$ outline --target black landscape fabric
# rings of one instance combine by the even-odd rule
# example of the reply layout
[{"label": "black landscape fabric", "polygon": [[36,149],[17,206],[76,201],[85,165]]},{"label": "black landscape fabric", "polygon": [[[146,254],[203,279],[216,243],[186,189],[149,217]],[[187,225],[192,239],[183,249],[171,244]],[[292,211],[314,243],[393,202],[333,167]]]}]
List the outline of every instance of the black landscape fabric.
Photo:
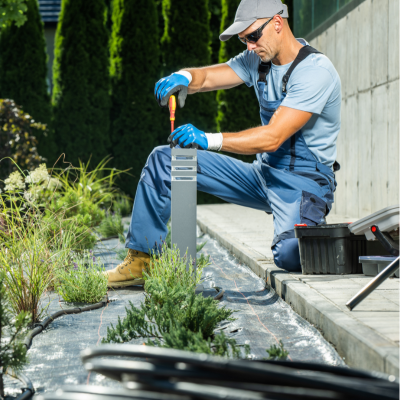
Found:
[{"label": "black landscape fabric", "polygon": [[[245,265],[241,263],[213,239],[207,236],[198,238],[198,243],[207,242],[201,252],[210,255],[211,265],[205,268],[203,275],[205,279],[203,285],[205,289],[217,286],[225,291],[221,304],[236,311],[233,315],[236,321],[221,325],[221,329],[240,344],[249,344],[251,348],[251,358],[258,359],[268,357],[266,350],[273,344],[278,345],[281,339],[292,361],[305,361],[342,366],[343,362],[332,346],[327,342],[315,328],[298,315],[274,292],[265,288],[263,280],[258,277]],[[37,392],[52,391],[65,385],[86,384],[104,386],[120,387],[119,383],[100,375],[90,374],[83,367],[79,355],[82,350],[92,346],[101,345],[101,340],[107,333],[107,327],[111,323],[116,324],[119,315],[122,319],[126,315],[125,308],[131,302],[138,307],[144,298],[143,289],[139,287],[129,287],[124,289],[110,290],[108,294],[112,301],[104,308],[83,313],[63,316],[51,323],[47,329],[33,339],[29,354],[30,362],[23,372],[30,378]],[[111,269],[120,263],[114,251],[123,249],[117,238],[99,243],[95,255],[101,258],[107,269]],[[50,293],[43,298],[43,306],[49,305],[45,313],[49,315],[63,308],[76,307],[76,304],[68,305],[62,301],[56,293]],[[6,387],[10,394],[17,391],[20,383],[6,379]],[[142,344],[145,340],[140,339],[130,342],[136,344]]]}]

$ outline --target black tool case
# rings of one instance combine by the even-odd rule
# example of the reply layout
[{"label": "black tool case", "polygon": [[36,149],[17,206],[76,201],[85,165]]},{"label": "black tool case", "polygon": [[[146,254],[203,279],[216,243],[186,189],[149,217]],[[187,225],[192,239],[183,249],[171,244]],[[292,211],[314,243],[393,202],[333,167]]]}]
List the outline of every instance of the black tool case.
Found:
[{"label": "black tool case", "polygon": [[359,262],[359,257],[369,254],[368,245],[365,235],[355,235],[350,232],[347,222],[340,224],[330,224],[317,226],[295,225],[295,237],[299,239],[300,258],[303,274],[362,274],[362,266]]}]

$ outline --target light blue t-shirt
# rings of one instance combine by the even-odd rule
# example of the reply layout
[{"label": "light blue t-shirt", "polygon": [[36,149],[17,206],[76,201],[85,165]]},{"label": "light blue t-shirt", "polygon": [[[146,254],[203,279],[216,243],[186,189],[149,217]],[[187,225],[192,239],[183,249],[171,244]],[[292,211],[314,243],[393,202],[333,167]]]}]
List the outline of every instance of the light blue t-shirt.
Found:
[{"label": "light blue t-shirt", "polygon": [[[314,114],[308,122],[302,129],[303,136],[307,145],[314,156],[319,162],[331,167],[336,159],[337,152],[336,143],[341,123],[340,115],[341,103],[341,84],[339,76],[332,63],[324,54],[310,54],[307,58],[299,63],[291,74],[287,87],[287,94],[281,105],[287,107],[309,112]],[[253,52],[247,50],[226,62],[249,87],[254,86],[256,94],[258,99],[258,91],[257,82],[259,78],[258,69],[261,59]],[[292,63],[279,66],[273,64],[267,78],[266,93],[263,97],[269,101],[281,100],[282,96],[282,78]],[[306,44],[305,40],[299,39],[299,43]]]}]

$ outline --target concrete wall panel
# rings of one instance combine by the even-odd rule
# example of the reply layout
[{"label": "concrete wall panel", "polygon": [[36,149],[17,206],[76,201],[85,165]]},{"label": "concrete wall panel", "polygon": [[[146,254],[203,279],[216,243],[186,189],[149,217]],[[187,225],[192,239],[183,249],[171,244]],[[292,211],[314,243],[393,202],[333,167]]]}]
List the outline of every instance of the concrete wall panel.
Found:
[{"label": "concrete wall panel", "polygon": [[372,90],[372,172],[371,176],[372,184],[372,212],[376,211],[388,205],[388,195],[387,191],[388,175],[388,90],[386,85],[382,85]]},{"label": "concrete wall panel", "polygon": [[388,94],[389,102],[388,113],[389,113],[388,120],[388,205],[400,204],[399,197],[399,133],[400,135],[399,126],[399,80],[397,80],[388,84]]},{"label": "concrete wall panel", "polygon": [[[372,18],[371,14],[372,6],[372,0],[366,0],[358,7],[359,21],[360,25],[359,25],[358,48],[358,61],[359,65],[358,76],[358,90],[361,91],[371,88],[371,34],[372,30],[371,29]],[[371,28],[366,29],[367,25]]]},{"label": "concrete wall panel", "polygon": [[389,26],[388,22],[390,17],[389,14],[389,0],[374,0],[372,3],[372,12],[373,20],[371,26],[368,28],[372,30],[372,42],[371,51],[368,49],[369,54],[371,58],[371,86],[373,87],[387,82],[388,76],[388,32]]},{"label": "concrete wall panel", "polygon": [[387,206],[399,203],[399,34],[399,0],[366,0],[312,41],[316,47],[330,58],[339,73],[342,84],[342,122],[337,144],[338,160],[342,168],[336,175],[338,186],[335,196],[335,204],[331,212],[361,218]]},{"label": "concrete wall panel", "polygon": [[358,137],[359,141],[358,154],[358,166],[359,196],[358,213],[354,214],[354,216],[365,216],[372,213],[371,186],[372,164],[372,133],[371,118],[372,106],[371,91],[367,91],[359,94],[358,99]]},{"label": "concrete wall panel", "polygon": [[358,178],[358,167],[359,147],[360,139],[358,125],[358,99],[356,96],[352,96],[347,99],[347,105],[345,110],[347,127],[346,131],[345,144],[345,161],[347,164],[344,170],[346,177],[346,215],[351,216],[357,216],[358,214],[359,193]]},{"label": "concrete wall panel", "polygon": [[358,81],[357,77],[359,72],[359,61],[358,52],[359,48],[358,44],[359,18],[359,13],[358,9],[356,9],[347,15],[346,19],[347,30],[346,28],[347,38],[346,42],[347,52],[346,62],[347,66],[347,71],[346,84],[343,88],[345,97],[351,96],[356,94],[358,89]]},{"label": "concrete wall panel", "polygon": [[389,63],[388,67],[389,71],[389,76],[388,80],[392,81],[399,78],[399,11],[400,13],[399,6],[400,2],[397,0],[393,1],[389,1],[389,14],[388,25],[389,31],[388,35],[389,55]]}]

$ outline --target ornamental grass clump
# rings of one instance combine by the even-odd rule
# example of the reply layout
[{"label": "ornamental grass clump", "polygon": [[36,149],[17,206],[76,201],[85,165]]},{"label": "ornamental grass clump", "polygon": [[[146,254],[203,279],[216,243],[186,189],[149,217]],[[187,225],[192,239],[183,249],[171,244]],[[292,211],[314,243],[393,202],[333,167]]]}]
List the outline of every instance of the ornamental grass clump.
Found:
[{"label": "ornamental grass clump", "polygon": [[58,293],[66,302],[83,303],[87,303],[91,304],[100,302],[107,293],[107,284],[108,280],[107,276],[102,273],[105,269],[103,265],[97,262],[96,258],[92,251],[86,251],[78,257],[72,258],[72,263],[64,268],[58,270],[56,274],[56,282],[55,286]]},{"label": "ornamental grass clump", "polygon": [[101,222],[97,230],[103,238],[113,237],[115,236],[119,237],[119,235],[123,235],[124,229],[121,215],[117,213],[112,213],[114,214],[107,213],[105,218]]},{"label": "ornamental grass clump", "polygon": [[118,196],[114,201],[112,206],[113,210],[116,214],[120,214],[122,217],[130,215],[132,211],[132,202],[127,198]]},{"label": "ornamental grass clump", "polygon": [[4,390],[3,375],[6,371],[11,373],[10,369],[14,372],[19,372],[27,363],[27,347],[22,343],[30,320],[27,312],[21,312],[15,316],[15,314],[10,306],[10,302],[8,297],[8,293],[6,283],[6,277],[4,271],[0,271],[0,395],[3,400],[5,395]]},{"label": "ornamental grass clump", "polygon": [[[44,311],[41,305],[41,298],[54,284],[55,273],[68,265],[71,255],[78,247],[83,235],[76,234],[76,230],[64,230],[56,224],[64,222],[62,215],[54,214],[49,218],[44,217],[40,210],[34,207],[21,206],[20,200],[3,194],[0,198],[0,270],[5,273],[4,285],[7,289],[10,306],[16,315],[23,311],[29,314],[31,322],[35,323],[39,321]],[[55,223],[56,229],[51,228]]]}]

